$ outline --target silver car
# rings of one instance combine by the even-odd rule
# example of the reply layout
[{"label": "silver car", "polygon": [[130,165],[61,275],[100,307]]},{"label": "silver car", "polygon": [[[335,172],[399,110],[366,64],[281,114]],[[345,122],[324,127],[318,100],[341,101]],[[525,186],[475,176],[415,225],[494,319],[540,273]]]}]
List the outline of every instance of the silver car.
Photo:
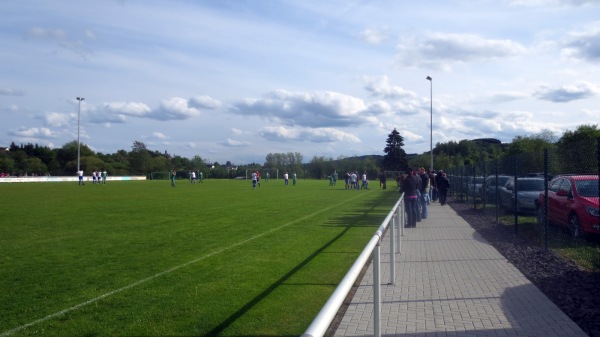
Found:
[{"label": "silver car", "polygon": [[500,191],[501,186],[502,188],[511,177],[506,175],[491,175],[486,178],[482,187],[482,195],[486,197],[486,202],[490,204],[496,204],[499,197],[496,196],[500,194],[499,189]]},{"label": "silver car", "polygon": [[[540,192],[544,191],[544,179],[536,177],[517,177],[516,184],[513,176],[506,181],[504,186],[499,190],[500,194],[501,206],[512,212],[536,214],[536,200],[538,199]],[[516,196],[516,203],[515,200],[515,194]]]}]

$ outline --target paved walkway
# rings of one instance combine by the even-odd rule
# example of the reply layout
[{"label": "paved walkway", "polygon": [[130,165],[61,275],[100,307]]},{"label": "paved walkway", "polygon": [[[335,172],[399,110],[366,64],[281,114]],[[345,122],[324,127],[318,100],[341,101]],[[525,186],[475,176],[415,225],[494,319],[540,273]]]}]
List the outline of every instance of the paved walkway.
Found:
[{"label": "paved walkway", "polygon": [[[381,279],[384,284],[381,290],[382,313],[381,336],[535,336],[545,337],[588,336],[559,309],[494,248],[448,206],[444,206],[434,203],[429,207],[429,217],[418,223],[416,228],[404,228],[401,256],[397,255],[396,286],[389,285],[389,231],[382,241],[381,256]],[[373,336],[373,277],[371,264],[345,315],[334,336]]]}]

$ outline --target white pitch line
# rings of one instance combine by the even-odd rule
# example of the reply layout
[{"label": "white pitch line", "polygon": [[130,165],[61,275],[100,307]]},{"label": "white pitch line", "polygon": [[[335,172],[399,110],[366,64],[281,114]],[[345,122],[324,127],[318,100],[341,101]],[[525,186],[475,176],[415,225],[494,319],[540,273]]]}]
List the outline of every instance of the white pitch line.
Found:
[{"label": "white pitch line", "polygon": [[[0,337],[10,336],[18,332],[35,325],[60,316],[88,305],[115,294],[131,288],[149,281],[182,268],[223,252],[241,245],[273,232],[281,229],[330,209],[346,203],[347,201],[326,208],[288,223],[252,237],[229,246],[213,252],[193,260],[166,270],[123,287],[109,292],[87,301],[49,315],[1,333]],[[352,200],[365,195],[365,193],[361,193],[353,198],[348,200]]]}]

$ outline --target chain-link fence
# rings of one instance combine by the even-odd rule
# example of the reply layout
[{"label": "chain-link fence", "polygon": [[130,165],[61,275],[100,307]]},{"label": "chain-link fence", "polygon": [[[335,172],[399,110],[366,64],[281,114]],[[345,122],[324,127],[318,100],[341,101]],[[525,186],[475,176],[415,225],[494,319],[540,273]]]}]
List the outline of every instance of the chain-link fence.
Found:
[{"label": "chain-link fence", "polygon": [[600,186],[600,138],[592,141],[583,142],[572,147],[532,152],[490,161],[479,162],[472,165],[451,168],[446,171],[451,186],[450,195],[462,201],[470,203],[487,217],[511,227],[518,234],[573,261],[583,268],[600,271],[600,212],[599,208]]}]

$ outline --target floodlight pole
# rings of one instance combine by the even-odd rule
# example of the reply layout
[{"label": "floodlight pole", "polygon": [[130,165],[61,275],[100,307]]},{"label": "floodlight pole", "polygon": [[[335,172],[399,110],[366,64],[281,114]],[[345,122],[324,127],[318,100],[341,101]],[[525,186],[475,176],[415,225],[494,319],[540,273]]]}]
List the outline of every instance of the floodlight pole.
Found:
[{"label": "floodlight pole", "polygon": [[76,98],[78,101],[78,119],[77,138],[78,147],[77,152],[77,172],[81,171],[80,170],[80,119],[81,105],[81,101],[82,101],[86,98],[80,97],[76,97]]},{"label": "floodlight pole", "polygon": [[425,78],[430,81],[430,171],[433,171],[433,160],[432,141],[432,129],[433,125],[432,120],[432,77],[428,76]]}]

